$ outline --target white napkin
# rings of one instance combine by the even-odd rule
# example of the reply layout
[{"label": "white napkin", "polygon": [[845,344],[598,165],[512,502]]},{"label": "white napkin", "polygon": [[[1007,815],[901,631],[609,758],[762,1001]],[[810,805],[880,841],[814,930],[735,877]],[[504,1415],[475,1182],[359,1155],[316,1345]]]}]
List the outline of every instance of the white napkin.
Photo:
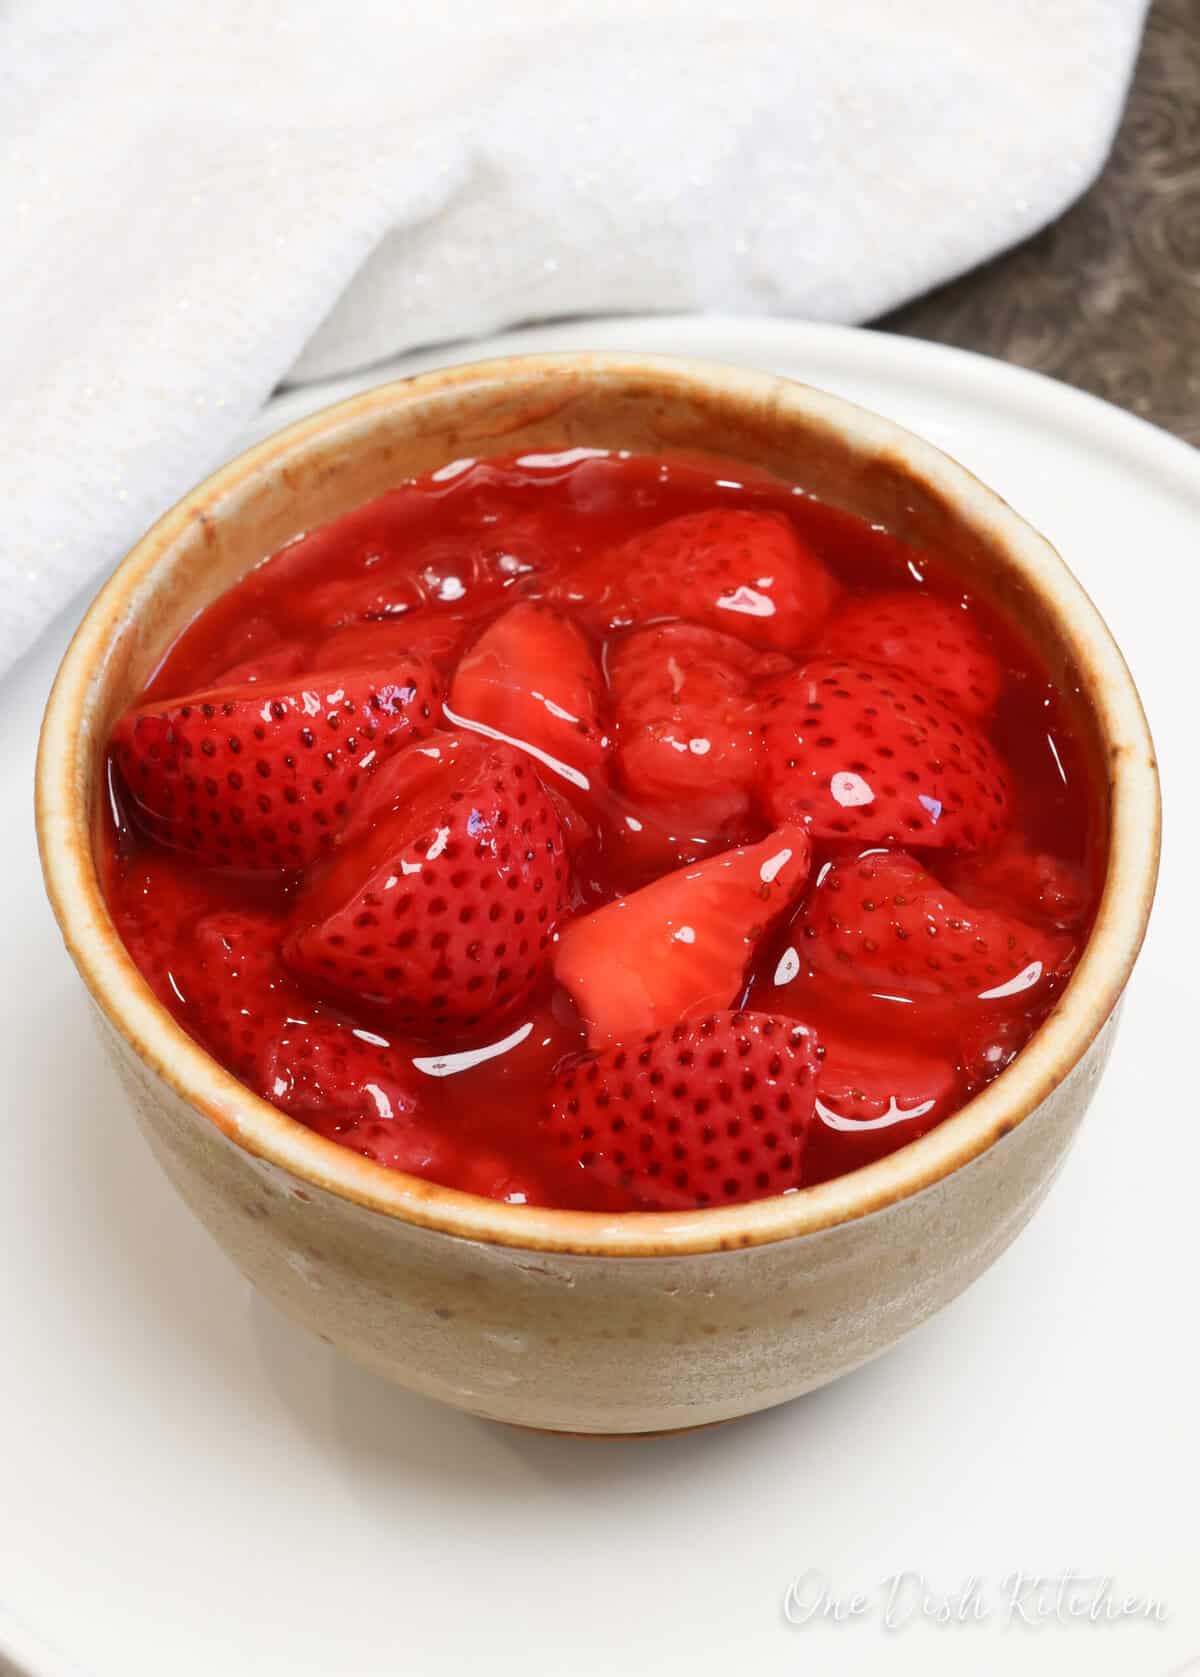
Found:
[{"label": "white napkin", "polygon": [[1086,187],[1106,157],[1136,50],[1146,0],[853,0],[750,0],[740,5],[691,0],[438,0],[419,6],[347,0],[187,0],[11,0],[0,16],[0,518],[0,670],[195,479],[218,462],[279,381],[329,377],[404,350],[536,318],[599,312],[700,309],[865,320],[1032,233]]}]

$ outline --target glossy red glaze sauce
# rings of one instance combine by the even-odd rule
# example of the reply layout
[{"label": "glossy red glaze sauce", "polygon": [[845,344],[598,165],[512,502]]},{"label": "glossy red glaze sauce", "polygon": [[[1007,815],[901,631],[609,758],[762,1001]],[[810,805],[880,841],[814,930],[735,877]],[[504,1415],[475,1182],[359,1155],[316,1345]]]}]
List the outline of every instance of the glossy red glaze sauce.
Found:
[{"label": "glossy red glaze sauce", "polygon": [[[188,1032],[265,1097],[335,1141],[446,1184],[514,1201],[606,1210],[707,1205],[805,1186],[883,1156],[939,1122],[1006,1066],[1051,1008],[1084,944],[1103,870],[1101,838],[1085,767],[1054,685],[1018,632],[963,590],[939,558],[734,462],[574,452],[451,464],[293,542],[203,611],[176,640],[138,704],[157,720],[115,737],[103,877],[116,925],[155,992]],[[350,734],[349,777],[311,792],[288,735],[277,758],[274,729],[302,730],[306,693],[317,724],[371,670],[373,710],[346,710],[338,744],[369,715],[372,740]],[[942,602],[969,626],[969,657],[917,621],[915,668],[893,665],[895,621],[920,600]],[[382,679],[402,682],[398,727],[433,693],[398,769],[373,730]],[[541,873],[506,877],[498,843],[519,798]],[[378,954],[380,894],[417,892],[408,941],[387,921],[390,954]],[[179,696],[190,697],[179,794],[190,815],[156,784],[164,761],[180,749]],[[655,1058],[639,1046],[658,1027],[674,1057],[664,1085]],[[663,909],[637,892],[672,877],[684,894]],[[709,546],[680,560],[676,531],[699,531]],[[461,831],[438,801],[465,785]],[[249,849],[259,809],[276,852]],[[717,1016],[714,1034],[691,1041],[688,1023]],[[580,925],[617,899],[626,917]],[[662,530],[669,521],[712,511],[717,520]],[[725,856],[717,887],[694,871]],[[869,834],[875,819],[899,824],[884,842]],[[397,789],[375,811],[387,774]]]}]

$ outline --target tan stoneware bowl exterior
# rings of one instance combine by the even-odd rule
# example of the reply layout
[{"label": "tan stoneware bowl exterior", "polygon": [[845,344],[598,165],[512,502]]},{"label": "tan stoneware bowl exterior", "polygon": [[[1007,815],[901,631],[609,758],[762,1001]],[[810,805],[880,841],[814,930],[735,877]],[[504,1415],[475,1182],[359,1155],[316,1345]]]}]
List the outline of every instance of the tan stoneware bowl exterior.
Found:
[{"label": "tan stoneware bowl exterior", "polygon": [[[1048,1191],[1094,1091],[1112,1044],[1116,1008],[1140,945],[1154,890],[1160,802],[1151,742],[1135,687],[1101,618],[1052,548],[993,493],[935,448],[877,416],[801,384],[721,365],[621,354],[568,354],[492,361],[388,384],[306,419],[245,453],[188,495],[135,546],[90,608],[63,662],[44,720],[37,779],[38,828],[47,888],[69,950],[94,1001],[102,1035],[152,1149],[182,1197],[247,1276],[284,1311],[352,1359],[401,1385],[481,1415],[537,1428],[592,1434],[645,1434],[717,1422],[789,1400],[883,1352],[968,1286],[1008,1245]],[[947,1123],[883,1161],[824,1185],[746,1205],[680,1214],[609,1216],[503,1205],[388,1171],[315,1135],[246,1091],[180,1029],[143,983],[107,916],[93,859],[107,735],[183,624],[251,566],[290,539],[413,475],[465,457],[582,445],[645,451],[706,451],[766,469],[948,558],[971,584],[1017,618],[1065,685],[1077,692],[1073,724],[1089,750],[1109,832],[1103,902],[1085,955],[1053,1014],[1009,1069]]]}]

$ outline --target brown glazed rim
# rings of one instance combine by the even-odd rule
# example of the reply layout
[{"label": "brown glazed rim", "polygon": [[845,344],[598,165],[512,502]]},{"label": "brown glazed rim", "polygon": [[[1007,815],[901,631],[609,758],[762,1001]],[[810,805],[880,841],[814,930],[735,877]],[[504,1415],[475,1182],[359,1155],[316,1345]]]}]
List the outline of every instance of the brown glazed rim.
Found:
[{"label": "brown glazed rim", "polygon": [[[991,491],[935,447],[860,407],[789,380],[719,364],[657,356],[583,353],[514,357],[434,372],[373,389],[300,421],[243,453],[186,496],[137,543],[93,602],[64,657],[45,712],[37,768],[37,828],[47,890],[69,951],[96,1003],[146,1066],[235,1144],[306,1184],[402,1221],[493,1245],[549,1252],[637,1257],[706,1253],[784,1240],[847,1223],[927,1189],[976,1157],[1021,1123],[1075,1067],[1121,996],[1144,935],[1157,875],[1161,802],[1152,743],[1138,694],[1120,652],[1095,607],[1052,547]],[[936,1129],[883,1160],[821,1185],[751,1203],[680,1213],[603,1214],[516,1206],[466,1194],[387,1169],[316,1135],[249,1092],[191,1039],[154,997],[127,953],[108,915],[93,859],[88,791],[92,728],[111,648],[152,581],[155,568],[191,523],[237,488],[317,438],[359,432],[384,410],[447,393],[536,386],[569,374],[602,381],[657,380],[675,396],[754,402],[840,434],[865,451],[886,451],[1004,552],[1025,585],[1040,597],[1075,668],[1110,764],[1110,831],[1107,875],[1093,931],[1074,976],[1042,1028],[999,1078]]]}]

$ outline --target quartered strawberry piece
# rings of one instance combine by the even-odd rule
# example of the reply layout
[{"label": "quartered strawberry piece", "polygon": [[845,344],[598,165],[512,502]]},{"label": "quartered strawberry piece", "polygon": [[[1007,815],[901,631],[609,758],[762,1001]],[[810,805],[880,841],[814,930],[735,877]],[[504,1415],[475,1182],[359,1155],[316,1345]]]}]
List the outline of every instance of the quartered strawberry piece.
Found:
[{"label": "quartered strawberry piece", "polygon": [[970,906],[904,852],[876,851],[830,865],[823,870],[803,914],[799,947],[810,968],[820,977],[901,1003],[895,1028],[902,1031],[932,1018],[954,1021],[961,1030],[972,1014],[998,1014],[1041,1004],[1050,994],[1074,943],[1070,937],[1036,928],[998,911]]},{"label": "quartered strawberry piece", "polygon": [[805,1180],[821,1181],[865,1165],[924,1135],[951,1112],[957,1093],[957,1069],[948,1055],[922,1051],[900,1041],[883,1042],[844,1033],[821,1023],[816,1028],[820,1046],[815,1120],[810,1138]]},{"label": "quartered strawberry piece", "polygon": [[551,1087],[545,1132],[565,1165],[575,1167],[597,1189],[610,1196],[611,1209],[686,1210],[764,1197],[801,1186],[806,1148],[813,1124],[817,1073],[816,1040],[803,1024],[765,1014],[721,1011],[575,1061],[559,1075]]},{"label": "quartered strawberry piece", "polygon": [[1002,685],[1002,670],[985,637],[964,604],[913,591],[893,591],[856,598],[843,603],[824,628],[821,644],[823,652],[849,661],[886,665],[906,672],[964,716],[978,721],[989,716],[994,707]]},{"label": "quartered strawberry piece", "polygon": [[807,820],[816,839],[972,850],[994,845],[1006,828],[1010,798],[1009,775],[1000,757],[982,732],[932,693],[900,673],[870,664],[816,657],[797,672],[770,685],[762,700],[765,804],[772,820]]},{"label": "quartered strawberry piece", "polygon": [[728,635],[694,625],[678,623],[639,630],[621,639],[607,654],[616,734],[615,763],[618,778],[633,801],[650,809],[686,812],[687,828],[695,835],[717,832],[746,816],[760,769],[762,742],[756,706],[756,686],[769,676],[778,676],[791,666],[780,654],[759,652]]},{"label": "quartered strawberry piece", "polygon": [[534,756],[548,782],[564,790],[591,791],[598,786],[609,747],[603,728],[603,684],[593,651],[575,623],[545,605],[528,602],[516,604],[490,625],[460,661],[452,683],[448,715],[454,727],[478,725]]},{"label": "quartered strawberry piece", "polygon": [[996,849],[979,855],[949,857],[938,867],[939,874],[951,888],[974,906],[1002,910],[1011,908],[1033,923],[1064,929],[1079,927],[1087,911],[1088,894],[1082,869],[1064,860],[1032,848],[1023,838],[1013,835]]},{"label": "quartered strawberry piece", "polygon": [[330,846],[366,773],[433,725],[441,700],[441,682],[425,660],[414,653],[390,673],[356,670],[277,685],[254,683],[216,689],[130,712],[113,728],[112,751],[142,826],[160,843],[189,852],[200,863],[252,869],[300,869]]},{"label": "quartered strawberry piece", "polygon": [[742,510],[715,509],[676,517],[575,568],[558,587],[558,596],[601,631],[662,618],[684,618],[755,645],[788,652],[808,645],[828,614],[838,590],[832,575],[786,520],[776,515]]},{"label": "quartered strawberry piece", "polygon": [[386,1010],[390,1025],[431,1033],[496,1023],[527,1000],[546,972],[552,938],[570,891],[561,824],[529,761],[511,748],[466,736],[413,747],[374,776],[333,858],[312,871],[296,901],[283,955],[291,970],[323,990]]},{"label": "quartered strawberry piece", "polygon": [[594,1045],[638,1038],[650,1031],[670,1027],[683,1017],[734,1005],[741,996],[746,968],[761,938],[798,897],[808,877],[811,850],[805,829],[794,825],[779,828],[760,844],[734,849],[672,873],[571,921],[560,933],[554,963],[556,976],[573,997]]}]

